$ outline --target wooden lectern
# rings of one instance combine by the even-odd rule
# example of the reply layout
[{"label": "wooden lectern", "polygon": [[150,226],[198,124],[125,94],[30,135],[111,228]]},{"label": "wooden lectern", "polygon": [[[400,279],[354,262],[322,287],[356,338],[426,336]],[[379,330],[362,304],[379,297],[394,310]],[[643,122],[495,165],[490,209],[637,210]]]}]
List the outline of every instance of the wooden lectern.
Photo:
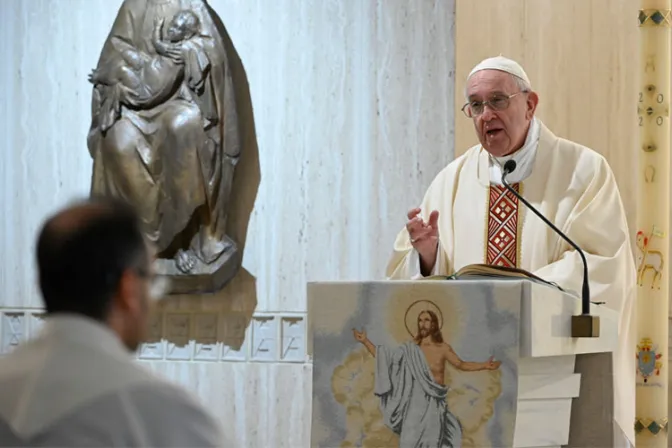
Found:
[{"label": "wooden lectern", "polygon": [[[512,353],[506,372],[516,371],[511,378],[515,418],[503,419],[498,428],[482,429],[481,434],[508,433],[508,447],[580,447],[613,446],[613,387],[612,354],[618,343],[618,313],[602,305],[592,305],[591,312],[600,319],[600,336],[595,338],[571,338],[571,316],[581,313],[581,301],[578,296],[533,280],[521,279],[480,279],[446,280],[308,283],[309,352],[314,364],[312,446],[341,446],[341,435],[353,433],[353,421],[343,416],[358,403],[359,398],[347,402],[348,389],[336,390],[343,378],[358,378],[357,372],[348,374],[346,356],[375,364],[375,376],[371,367],[358,367],[371,382],[382,376],[381,359],[371,347],[382,345],[384,339],[392,347],[419,340],[414,336],[419,335],[423,309],[433,309],[445,331],[458,324],[469,331],[454,348],[458,356],[468,356],[470,361],[488,362],[489,353],[470,352],[471,347],[479,346],[473,334],[505,334],[505,325],[518,326],[508,332],[516,334],[517,351],[515,346],[506,348],[506,353]],[[391,327],[399,316],[405,316],[409,337]],[[506,320],[495,313],[516,315],[514,320]],[[450,321],[452,315],[459,312],[465,317]],[[368,392],[371,396],[380,401],[380,392]],[[367,390],[380,391],[380,386],[371,384]],[[475,332],[474,326],[483,325],[482,333]],[[397,371],[404,362],[395,359]],[[396,335],[386,339],[387,332]],[[414,334],[415,321],[419,329]],[[385,383],[395,384],[393,378]],[[502,357],[494,353],[495,360]]]}]

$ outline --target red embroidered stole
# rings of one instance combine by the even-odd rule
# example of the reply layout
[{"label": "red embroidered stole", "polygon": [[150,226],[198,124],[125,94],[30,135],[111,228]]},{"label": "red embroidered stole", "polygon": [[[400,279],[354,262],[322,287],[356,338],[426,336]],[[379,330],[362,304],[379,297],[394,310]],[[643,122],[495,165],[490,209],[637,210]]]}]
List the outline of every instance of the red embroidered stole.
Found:
[{"label": "red embroidered stole", "polygon": [[[510,192],[503,186],[491,184],[489,192],[487,239],[487,248],[486,263],[490,265],[513,267],[518,267],[518,221],[518,214],[519,202],[517,197]],[[520,193],[520,185],[516,183],[511,186],[516,192]]]}]

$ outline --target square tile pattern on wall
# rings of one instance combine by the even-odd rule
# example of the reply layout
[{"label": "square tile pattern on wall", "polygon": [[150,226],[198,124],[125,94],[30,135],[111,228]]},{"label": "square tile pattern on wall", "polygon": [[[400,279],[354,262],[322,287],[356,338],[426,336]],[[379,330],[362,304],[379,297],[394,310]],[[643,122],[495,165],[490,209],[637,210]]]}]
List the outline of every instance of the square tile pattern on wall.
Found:
[{"label": "square tile pattern on wall", "polygon": [[[142,344],[137,353],[138,359],[145,361],[181,361],[303,363],[307,362],[306,349],[307,328],[305,313],[269,313],[255,314],[247,327],[244,315],[237,313],[226,314],[222,313],[196,311],[198,312],[169,312],[153,315],[150,322],[147,340]],[[36,336],[42,327],[44,320],[43,309],[9,309],[0,313],[0,353],[8,354],[23,341]]]}]

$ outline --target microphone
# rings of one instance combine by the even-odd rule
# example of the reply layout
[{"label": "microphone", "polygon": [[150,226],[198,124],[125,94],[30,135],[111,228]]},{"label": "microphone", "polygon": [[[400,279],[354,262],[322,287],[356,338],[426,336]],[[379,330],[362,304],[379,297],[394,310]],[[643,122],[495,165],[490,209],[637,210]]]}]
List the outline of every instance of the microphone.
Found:
[{"label": "microphone", "polygon": [[599,337],[599,316],[590,316],[590,296],[588,270],[588,264],[584,253],[575,242],[568,237],[540,212],[524,198],[519,193],[514,190],[506,180],[506,177],[516,169],[517,165],[515,161],[511,159],[504,164],[501,180],[506,189],[514,195],[556,233],[575,249],[580,256],[583,264],[582,306],[582,311],[581,315],[572,316],[572,337]]}]

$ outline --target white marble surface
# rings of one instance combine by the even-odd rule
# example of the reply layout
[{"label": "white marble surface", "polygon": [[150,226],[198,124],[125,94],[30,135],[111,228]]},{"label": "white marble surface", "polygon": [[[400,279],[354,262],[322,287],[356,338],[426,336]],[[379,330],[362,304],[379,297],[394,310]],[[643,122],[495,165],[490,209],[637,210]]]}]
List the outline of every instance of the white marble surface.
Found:
[{"label": "white marble surface", "polygon": [[[142,361],[199,393],[242,447],[306,446],[308,442],[311,373],[305,357],[306,281],[381,279],[394,236],[403,224],[406,210],[418,202],[434,175],[453,158],[454,0],[214,0],[209,3],[219,13],[233,41],[249,87],[250,103],[243,106],[245,152],[234,181],[235,199],[230,224],[234,238],[245,244],[243,270],[220,295],[199,297],[184,297],[169,301],[156,318],[152,329],[156,338],[139,353]],[[89,126],[91,87],[85,78],[95,64],[121,1],[109,0],[1,0],[0,9],[0,186],[4,215],[0,221],[0,308],[7,313],[0,321],[3,350],[31,334],[40,322],[31,315],[41,307],[33,266],[35,235],[44,217],[73,198],[87,195],[92,167],[84,139]]]},{"label": "white marble surface", "polygon": [[575,357],[571,355],[536,358],[520,358],[518,367],[519,371],[517,412],[514,435],[514,447],[519,448],[562,446],[567,444],[569,437],[572,399],[579,396],[581,374],[574,373]]},{"label": "white marble surface", "polygon": [[611,352],[615,351],[618,346],[618,329],[619,321],[617,312],[603,305],[591,305],[591,314],[600,318],[600,336],[596,338],[571,338],[571,317],[581,313],[581,299],[577,297],[548,286],[532,282],[527,282],[527,292],[521,305],[521,356],[531,356],[536,357]]},{"label": "white marble surface", "polygon": [[570,432],[570,422],[573,398],[579,397],[581,374],[575,373],[575,354],[614,352],[618,345],[618,313],[603,306],[591,306],[591,313],[600,317],[600,338],[571,338],[571,316],[581,312],[581,299],[548,286],[526,281],[521,302],[520,338],[519,393],[514,438],[514,447],[560,446],[568,443]]}]

